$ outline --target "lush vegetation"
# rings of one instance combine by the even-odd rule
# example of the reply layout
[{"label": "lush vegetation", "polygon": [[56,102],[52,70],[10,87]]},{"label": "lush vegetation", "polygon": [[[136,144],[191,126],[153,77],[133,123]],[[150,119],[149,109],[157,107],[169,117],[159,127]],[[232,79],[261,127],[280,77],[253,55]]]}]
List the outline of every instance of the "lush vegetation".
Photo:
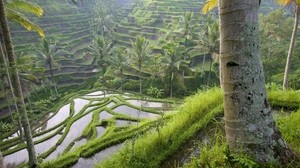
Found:
[{"label": "lush vegetation", "polygon": [[[154,0],[126,1],[107,0],[77,1],[72,0],[61,2],[57,0],[49,1],[3,0],[3,9],[9,22],[10,31],[3,25],[5,21],[1,20],[0,34],[11,35],[12,44],[6,36],[0,37],[0,152],[6,157],[12,154],[26,149],[27,144],[38,146],[56,136],[59,137],[56,143],[47,150],[37,154],[37,158],[30,154],[29,166],[33,166],[38,161],[40,167],[69,167],[78,163],[80,159],[86,159],[108,148],[122,144],[122,148],[113,156],[98,164],[97,167],[157,167],[165,165],[174,153],[178,152],[180,147],[189,142],[194,135],[206,129],[212,123],[223,125],[219,118],[225,113],[220,85],[220,43],[220,24],[216,11],[207,12],[217,5],[216,1],[198,1],[174,0],[158,1]],[[276,123],[288,145],[295,154],[294,161],[290,161],[286,166],[298,167],[298,152],[300,152],[298,127],[300,99],[299,91],[300,87],[299,49],[299,40],[296,27],[299,14],[289,9],[282,9],[272,2],[262,2],[260,9],[259,31],[261,35],[261,47],[257,49],[261,54],[268,99],[273,110]],[[193,157],[188,164],[177,163],[184,167],[248,167],[273,166],[272,164],[262,165],[246,154],[231,151],[226,142],[223,129],[222,128],[215,132],[207,144],[200,144],[201,155]],[[73,124],[90,115],[92,120],[83,128],[82,134],[74,139],[62,151],[60,147],[68,137]],[[132,104],[130,100],[161,103],[183,104],[166,113],[165,109],[149,108]],[[159,116],[154,119],[134,117],[116,112],[117,108],[123,106]],[[70,105],[67,118],[49,129],[42,129],[66,104]],[[300,5],[291,0],[278,0],[280,5],[293,4],[296,10]],[[78,112],[76,109],[76,99],[88,101]],[[137,123],[136,124],[118,127],[119,120]],[[87,94],[101,90],[105,92],[98,98]],[[114,117],[107,119],[100,119],[103,110]],[[101,127],[105,128],[104,134],[100,136],[96,130]],[[48,162],[48,157],[55,152],[60,153]],[[236,62],[230,62],[227,68],[237,66]],[[199,12],[205,4],[204,11],[209,13],[204,15]],[[105,96],[107,90],[116,95]],[[242,84],[237,84],[233,88],[242,88]],[[84,141],[84,143],[75,148],[76,144]],[[268,104],[267,98],[263,104]],[[246,96],[250,100],[252,96]]]}]

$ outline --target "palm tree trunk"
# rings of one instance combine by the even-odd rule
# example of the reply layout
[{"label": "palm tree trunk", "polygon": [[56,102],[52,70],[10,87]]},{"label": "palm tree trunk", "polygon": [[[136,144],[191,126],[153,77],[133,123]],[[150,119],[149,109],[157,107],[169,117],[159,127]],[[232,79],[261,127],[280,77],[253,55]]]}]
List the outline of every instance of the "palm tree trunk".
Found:
[{"label": "palm tree trunk", "polygon": [[300,13],[299,9],[299,5],[296,5],[295,18],[294,22],[294,26],[291,38],[288,54],[285,68],[283,84],[283,88],[284,90],[288,89],[288,79],[290,71],[291,63],[291,59],[293,52],[295,44],[297,34],[299,18]]},{"label": "palm tree trunk", "polygon": [[202,74],[204,71],[204,67],[206,59],[206,54],[204,54],[202,64]]},{"label": "palm tree trunk", "polygon": [[26,109],[21,88],[18,72],[16,65],[16,59],[14,53],[10,32],[6,16],[4,5],[4,0],[0,0],[0,14],[1,26],[3,34],[4,41],[10,66],[12,69],[11,78],[12,76],[12,83],[14,87],[15,96],[17,97],[17,103],[21,117],[22,124],[24,128],[25,137],[27,145],[27,149],[29,157],[29,163],[30,167],[36,167],[37,165],[37,159],[34,144],[32,138],[31,129],[30,127]]},{"label": "palm tree trunk", "polygon": [[53,84],[56,95],[58,95],[58,92],[56,84],[53,73],[52,64],[53,63],[48,63],[51,77],[51,80]]},{"label": "palm tree trunk", "polygon": [[[184,47],[185,48],[184,55],[184,59],[183,57],[184,63],[187,57],[187,38],[185,38]],[[183,79],[184,79],[185,75],[185,70],[183,70],[182,75]],[[183,80],[183,81],[184,81],[184,80]]]},{"label": "palm tree trunk", "polygon": [[142,83],[141,74],[142,68],[140,64],[139,67],[139,78],[140,90],[140,94],[142,94]]},{"label": "palm tree trunk", "polygon": [[[212,67],[213,60],[211,55],[210,67],[209,68],[209,73],[207,82],[207,86],[209,86],[210,82],[211,75]],[[212,56],[212,53],[211,54]]]},{"label": "palm tree trunk", "polygon": [[226,138],[228,144],[231,150],[236,151],[242,151],[248,154],[254,158],[259,162],[277,162],[277,158],[281,161],[289,158],[291,153],[281,135],[275,124],[266,94],[265,81],[263,69],[261,61],[261,51],[258,19],[259,1],[249,0],[221,0],[219,3],[220,27],[221,32],[220,37],[221,42],[220,49],[221,63],[220,61],[221,79],[221,83],[223,91],[224,103],[224,115]]},{"label": "palm tree trunk", "polygon": [[[0,42],[0,55],[1,53],[0,62],[2,62],[4,65],[5,69],[10,90],[12,96],[13,102],[17,115],[18,121],[18,125],[20,134],[19,136],[21,140],[24,140],[23,128],[22,127],[21,120],[21,116],[20,116],[18,107],[16,101],[16,97],[14,93],[13,84],[12,86],[11,78],[6,60],[3,48],[2,47],[2,39]],[[10,104],[9,103],[9,107],[13,123],[14,123],[14,120],[10,106]]]},{"label": "palm tree trunk", "polygon": [[171,69],[170,80],[170,90],[169,88],[170,92],[170,96],[172,99],[173,91],[173,76],[174,74],[172,70]]},{"label": "palm tree trunk", "polygon": [[0,168],[6,168],[3,158],[1,151],[0,152]]},{"label": "palm tree trunk", "polygon": [[121,68],[120,72],[121,80],[121,91],[123,91],[123,70]]}]

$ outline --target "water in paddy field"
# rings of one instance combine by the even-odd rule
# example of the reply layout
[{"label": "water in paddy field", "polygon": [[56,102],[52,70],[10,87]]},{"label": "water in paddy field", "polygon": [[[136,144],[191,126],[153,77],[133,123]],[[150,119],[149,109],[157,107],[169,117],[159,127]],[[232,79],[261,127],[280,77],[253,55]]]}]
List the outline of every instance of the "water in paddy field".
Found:
[{"label": "water in paddy field", "polygon": [[124,144],[119,144],[111,147],[107,148],[96,154],[91,157],[87,158],[80,158],[78,161],[72,168],[94,168],[95,166],[95,165],[104,160],[118,151],[123,145]]},{"label": "water in paddy field", "polygon": [[104,120],[109,119],[114,117],[115,116],[105,111],[101,111],[99,115],[99,119],[102,120]]},{"label": "water in paddy field", "polygon": [[61,123],[67,119],[69,117],[70,113],[70,104],[68,104],[64,106],[56,113],[58,114],[56,114],[46,122],[45,123],[46,127],[45,130],[52,128],[57,125]]},{"label": "water in paddy field", "polygon": [[74,115],[78,114],[84,106],[88,104],[90,101],[82,99],[81,99],[77,98],[79,99],[74,99],[74,104],[75,102],[74,109]]},{"label": "water in paddy field", "polygon": [[166,109],[170,109],[171,108],[171,104],[170,103],[154,102],[150,101],[136,100],[127,100],[127,102],[136,106],[150,107],[151,108],[164,109],[164,108]]},{"label": "water in paddy field", "polygon": [[[167,103],[135,100],[120,100],[115,97],[110,96],[119,96],[119,94],[111,93],[106,92],[104,100],[104,91],[98,91],[82,96],[82,98],[76,98],[69,102],[74,101],[74,115],[70,116],[71,103],[66,104],[59,109],[57,113],[52,112],[44,116],[39,124],[44,123],[36,128],[34,132],[46,132],[33,138],[34,142],[40,141],[47,137],[48,139],[35,145],[37,156],[49,151],[52,147],[56,146],[58,141],[65,135],[65,137],[59,146],[43,160],[46,161],[54,159],[63,153],[69,145],[71,151],[87,143],[88,139],[82,136],[83,131],[92,121],[92,117],[96,111],[99,116],[99,123],[104,120],[112,120],[116,127],[125,127],[138,124],[138,122],[121,119],[115,119],[116,116],[104,110],[99,112],[99,110],[104,107],[111,110],[115,113],[123,114],[136,119],[143,118],[155,119],[160,115],[147,112],[124,105],[126,102],[138,107],[142,106],[147,108],[160,109],[171,106]],[[74,167],[93,167],[97,163],[103,160],[121,148],[123,144],[118,144],[105,149],[95,154],[89,158],[80,158]],[[18,165],[28,161],[28,154],[26,148],[23,149],[9,155],[4,156],[5,164],[12,166],[13,165]],[[97,138],[101,138],[105,133],[108,126],[94,126],[94,128],[97,132]],[[67,124],[71,126],[67,134],[66,131],[65,133]],[[18,137],[17,133],[15,133],[9,138]],[[130,94],[130,97],[122,95],[121,96],[128,98],[132,98],[134,95]],[[18,146],[15,145],[8,148],[10,150]],[[115,106],[121,103],[122,105],[115,107]],[[87,101],[84,97],[88,97]],[[106,103],[109,99],[110,103]],[[106,106],[102,106],[105,102]],[[81,117],[77,119],[80,115]],[[50,129],[54,130],[48,131]],[[63,125],[58,126],[59,124]]]},{"label": "water in paddy field", "polygon": [[119,106],[112,110],[115,111],[117,113],[124,114],[134,118],[155,118],[159,116],[160,115],[151,113],[138,110],[134,108],[128,106],[122,105],[123,106]]},{"label": "water in paddy field", "polygon": [[57,148],[57,149],[46,158],[46,160],[50,160],[56,157],[60,154],[62,154],[64,150],[65,150],[68,145],[77,138],[81,136],[83,131],[87,125],[91,122],[92,117],[92,113],[90,113],[88,114],[74,122],[70,128],[70,129],[67,135],[63,141]]}]

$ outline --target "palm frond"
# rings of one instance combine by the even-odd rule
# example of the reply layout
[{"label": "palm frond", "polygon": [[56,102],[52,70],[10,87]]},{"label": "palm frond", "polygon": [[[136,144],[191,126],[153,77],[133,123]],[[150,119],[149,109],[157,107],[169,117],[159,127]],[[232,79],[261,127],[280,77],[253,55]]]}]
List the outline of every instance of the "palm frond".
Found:
[{"label": "palm frond", "polygon": [[37,25],[31,22],[31,21],[24,17],[23,16],[22,14],[16,11],[14,11],[8,8],[6,8],[7,17],[12,21],[13,21],[19,24],[25,28],[29,31],[37,31],[40,36],[45,37],[45,34],[43,30]]},{"label": "palm frond", "polygon": [[6,5],[6,8],[8,8],[12,10],[19,11],[27,13],[33,14],[37,16],[42,16],[44,12],[42,8],[36,4],[34,3],[23,0],[10,0],[12,1],[8,1]]},{"label": "palm frond", "polygon": [[203,8],[202,9],[202,13],[205,14],[214,8],[218,6],[218,0],[207,0]]},{"label": "palm frond", "polygon": [[297,2],[297,4],[299,4],[299,0],[276,0],[277,3],[281,5],[286,6],[292,4],[293,2]]}]

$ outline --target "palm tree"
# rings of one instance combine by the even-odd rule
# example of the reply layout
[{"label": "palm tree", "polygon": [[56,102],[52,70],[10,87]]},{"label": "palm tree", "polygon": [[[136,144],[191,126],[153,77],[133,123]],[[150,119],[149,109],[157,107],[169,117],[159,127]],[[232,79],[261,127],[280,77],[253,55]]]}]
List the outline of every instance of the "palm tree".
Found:
[{"label": "palm tree", "polygon": [[[38,16],[42,16],[43,14],[43,10],[41,7],[34,3],[22,0],[11,0],[5,2],[5,11],[7,15],[8,20],[15,22],[20,25],[27,29],[29,31],[34,30],[32,31],[37,31],[40,36],[44,37],[45,35],[43,30],[37,25],[36,25],[26,18],[24,14],[27,13],[32,14]],[[20,117],[19,120],[19,124],[20,136],[22,140],[23,138],[23,133],[22,128],[20,122]],[[9,85],[10,85],[10,89],[12,89],[8,70],[6,70],[7,77]],[[4,57],[5,53],[4,50],[2,54],[3,56],[4,62],[6,58]],[[16,105],[15,106],[16,111],[18,114],[18,109]],[[12,96],[15,101],[14,95],[15,96],[12,92]],[[2,37],[0,37],[2,42]]]},{"label": "palm tree", "polygon": [[11,69],[12,84],[13,86],[15,95],[17,99],[17,103],[20,115],[21,115],[21,119],[24,130],[27,147],[27,149],[29,157],[29,163],[30,167],[36,167],[37,163],[37,159],[34,144],[32,138],[31,130],[28,118],[24,100],[20,82],[17,68],[16,67],[16,59],[14,53],[14,51],[11,38],[5,10],[4,0],[0,0],[0,22],[5,46],[7,55]]},{"label": "palm tree", "polygon": [[[202,31],[197,34],[197,40],[194,41],[197,43],[197,47],[196,48],[197,50],[201,50],[203,52],[209,53],[211,56],[211,60],[210,64],[208,80],[207,81],[207,85],[209,85],[210,77],[212,69],[213,58],[216,57],[218,57],[219,51],[219,24],[217,20],[210,16],[208,16],[205,21],[201,28]],[[204,56],[202,68],[202,70],[203,72],[203,68],[205,59],[205,54]]]},{"label": "palm tree", "polygon": [[0,150],[0,166],[1,168],[5,168],[4,162],[3,159],[2,152]]},{"label": "palm tree", "polygon": [[130,50],[130,55],[132,64],[138,67],[139,73],[140,92],[141,94],[142,92],[142,80],[141,78],[142,68],[144,64],[144,63],[148,58],[151,51],[151,48],[149,43],[144,37],[138,36],[137,35],[135,42],[131,41],[132,48]]},{"label": "palm tree", "polygon": [[[295,44],[297,33],[299,20],[300,12],[299,7],[300,9],[300,1],[296,0],[275,0],[280,4],[286,6],[290,5],[294,5],[295,7],[294,26],[292,34],[289,48],[288,53],[285,69],[284,76],[283,84],[283,88],[284,90],[288,89],[288,80],[290,71],[291,63],[291,59],[293,52]],[[202,11],[204,12],[202,13],[207,13],[208,11],[212,9],[218,5],[218,0],[207,0],[205,5]]]},{"label": "palm tree", "polygon": [[53,71],[53,67],[55,66],[59,67],[59,65],[58,61],[64,57],[67,53],[63,49],[59,47],[57,42],[53,42],[44,38],[37,44],[39,45],[35,46],[35,56],[37,57],[36,64],[45,66],[46,64],[49,68],[50,73],[51,77],[51,80],[53,84],[55,91],[56,94],[58,94],[56,82],[54,78]]},{"label": "palm tree", "polygon": [[129,64],[126,57],[124,56],[127,54],[125,49],[124,49],[120,47],[115,47],[117,48],[114,48],[112,56],[108,58],[110,59],[108,61],[110,64],[110,68],[108,69],[112,70],[114,75],[119,76],[119,77],[121,81],[121,91],[123,91],[123,81],[124,75],[123,73],[125,68],[127,68]]},{"label": "palm tree", "polygon": [[[188,58],[188,43],[191,38],[192,40],[193,33],[195,26],[192,22],[194,13],[192,12],[186,12],[188,13],[183,13],[185,14],[181,16],[180,15],[178,20],[174,20],[169,26],[175,31],[171,31],[170,34],[173,39],[178,39],[178,37],[183,38],[183,44],[184,48],[183,59],[185,62]],[[185,72],[183,69],[182,74],[183,78],[185,76]]]},{"label": "palm tree", "polygon": [[112,53],[112,51],[113,43],[109,41],[106,41],[103,36],[99,36],[99,37],[94,39],[92,43],[89,47],[90,53],[96,58],[95,60],[100,69],[102,73],[101,72],[102,77],[106,72],[107,61],[109,57]]},{"label": "palm tree", "polygon": [[107,32],[111,35],[113,34],[114,30],[112,29],[114,22],[112,21],[113,19],[113,15],[109,13],[105,7],[101,5],[97,10],[95,18],[95,23],[93,25],[97,28],[95,29],[101,28],[101,35],[103,38],[106,32],[107,34]]},{"label": "palm tree", "polygon": [[223,0],[219,2],[220,30],[220,54],[221,86],[223,90],[224,104],[224,116],[226,137],[229,147],[234,151],[242,151],[252,156],[259,162],[271,162],[282,161],[289,158],[291,153],[281,135],[275,124],[270,106],[267,99],[264,74],[260,54],[260,40],[258,19],[259,9],[259,1]]},{"label": "palm tree", "polygon": [[166,71],[169,77],[169,96],[172,97],[173,93],[173,84],[175,73],[179,70],[182,59],[181,59],[183,47],[178,44],[179,43],[170,42],[163,46],[164,54],[165,57],[164,62],[166,67]]},{"label": "palm tree", "polygon": [[[17,105],[16,98],[14,91],[13,84],[12,86],[11,76],[9,70],[9,69],[4,52],[2,42],[0,38],[0,63],[4,65],[3,66],[5,71],[6,78],[9,86],[9,88],[12,98],[14,107],[16,111],[18,119],[18,127],[20,135],[19,135],[22,140],[24,139],[23,128],[22,129],[21,117],[19,113],[19,110]],[[10,111],[12,122],[14,122],[13,116],[11,111]],[[9,109],[10,110],[11,110],[10,106]]]},{"label": "palm tree", "polygon": [[45,35],[44,31],[37,25],[33,23],[28,19],[26,18],[24,14],[27,13],[32,14],[38,16],[42,16],[43,14],[43,10],[41,7],[34,3],[23,0],[8,0],[10,1],[5,1],[5,11],[7,15],[8,20],[15,22],[18,24],[19,24],[25,28],[29,31],[34,30],[32,31],[37,31],[40,36],[44,37]]},{"label": "palm tree", "polygon": [[288,85],[289,83],[288,82],[291,65],[291,59],[293,52],[295,44],[297,33],[299,20],[300,12],[300,1],[298,0],[275,0],[280,4],[285,6],[290,5],[292,5],[292,3],[295,7],[294,25],[294,26],[292,34],[289,48],[286,63],[285,70],[284,74],[283,87],[284,90],[288,89],[289,86]]}]

